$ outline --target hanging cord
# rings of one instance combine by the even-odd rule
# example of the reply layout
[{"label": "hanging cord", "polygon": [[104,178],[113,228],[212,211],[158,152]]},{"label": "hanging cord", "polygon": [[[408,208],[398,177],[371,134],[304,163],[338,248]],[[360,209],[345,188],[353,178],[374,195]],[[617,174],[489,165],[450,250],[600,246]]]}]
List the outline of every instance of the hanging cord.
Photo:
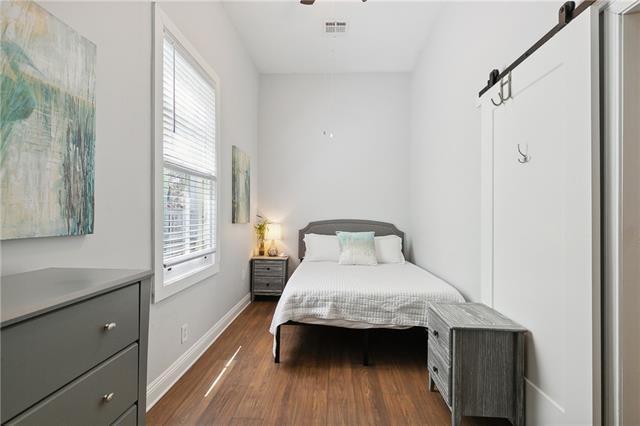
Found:
[{"label": "hanging cord", "polygon": [[[335,85],[334,76],[337,64],[336,55],[336,43],[337,37],[335,31],[330,38],[330,67],[329,98],[329,104],[330,108],[329,112],[330,120],[330,128],[329,138],[333,139],[335,135]],[[332,1],[332,20],[337,22],[336,5],[336,1]]]}]

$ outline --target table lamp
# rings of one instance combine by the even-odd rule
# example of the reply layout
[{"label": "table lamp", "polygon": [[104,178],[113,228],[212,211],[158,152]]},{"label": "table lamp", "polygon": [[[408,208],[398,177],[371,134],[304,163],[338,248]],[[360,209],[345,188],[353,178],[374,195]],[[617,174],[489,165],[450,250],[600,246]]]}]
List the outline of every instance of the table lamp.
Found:
[{"label": "table lamp", "polygon": [[269,223],[267,226],[265,239],[271,241],[270,246],[268,251],[268,255],[273,257],[278,255],[277,245],[276,241],[282,239],[281,225],[277,223]]}]

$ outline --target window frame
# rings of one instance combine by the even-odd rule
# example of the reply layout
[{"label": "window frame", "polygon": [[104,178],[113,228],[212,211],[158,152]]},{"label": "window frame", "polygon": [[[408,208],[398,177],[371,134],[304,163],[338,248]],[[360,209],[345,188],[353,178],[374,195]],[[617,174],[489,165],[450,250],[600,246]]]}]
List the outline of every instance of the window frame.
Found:
[{"label": "window frame", "polygon": [[[220,81],[218,76],[194,47],[162,10],[156,2],[153,9],[154,15],[152,68],[153,73],[152,108],[153,112],[152,137],[152,219],[153,227],[152,238],[153,268],[154,272],[153,283],[153,300],[155,304],[220,272],[220,247],[219,243],[220,203],[221,196],[220,189],[220,145]],[[214,240],[216,251],[207,259],[202,259],[201,263],[188,268],[177,276],[166,280],[163,262],[163,244],[164,240],[163,229],[164,222],[163,181],[164,158],[163,153],[163,47],[165,30],[169,33],[191,57],[204,72],[212,84],[215,92],[215,152],[216,172],[213,184],[215,191],[215,223],[213,227],[215,234]]]}]

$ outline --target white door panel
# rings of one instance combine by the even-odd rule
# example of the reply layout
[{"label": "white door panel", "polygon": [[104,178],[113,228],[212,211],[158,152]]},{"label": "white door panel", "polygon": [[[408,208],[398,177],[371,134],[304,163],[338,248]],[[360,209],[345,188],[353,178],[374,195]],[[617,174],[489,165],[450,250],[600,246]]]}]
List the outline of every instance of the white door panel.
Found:
[{"label": "white door panel", "polygon": [[[481,100],[483,123],[483,255],[483,301],[530,329],[527,341],[527,419],[529,424],[598,424],[599,388],[594,366],[598,363],[599,339],[595,325],[599,325],[599,214],[599,169],[596,104],[597,61],[597,14],[588,9],[512,72],[512,98],[496,108],[490,98],[497,99],[498,85],[487,92]],[[518,149],[531,156],[525,164]]]}]

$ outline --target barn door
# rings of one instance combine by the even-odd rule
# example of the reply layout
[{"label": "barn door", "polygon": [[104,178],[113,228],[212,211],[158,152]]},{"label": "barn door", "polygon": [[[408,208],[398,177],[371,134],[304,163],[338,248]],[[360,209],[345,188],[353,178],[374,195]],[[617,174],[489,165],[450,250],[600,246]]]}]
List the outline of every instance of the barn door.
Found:
[{"label": "barn door", "polygon": [[600,280],[599,219],[598,50],[597,11],[590,7],[511,72],[511,98],[497,107],[500,83],[481,96],[482,118],[482,297],[484,302],[530,329],[527,342],[526,391],[527,423],[535,425],[571,424],[596,424],[600,422]]}]

